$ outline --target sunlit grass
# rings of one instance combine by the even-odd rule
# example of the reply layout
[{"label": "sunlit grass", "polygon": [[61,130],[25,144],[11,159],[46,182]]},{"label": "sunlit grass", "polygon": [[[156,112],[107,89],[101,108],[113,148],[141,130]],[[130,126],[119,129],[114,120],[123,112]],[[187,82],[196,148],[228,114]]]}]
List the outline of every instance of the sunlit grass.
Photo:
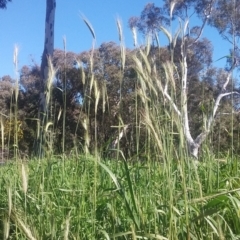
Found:
[{"label": "sunlit grass", "polygon": [[[54,116],[59,120],[61,113],[54,114],[54,109],[50,113],[52,80],[56,71],[51,64],[51,77],[47,85],[45,124],[38,129],[43,146],[46,158],[28,161],[17,160],[0,167],[0,239],[7,239],[172,239],[238,239],[240,235],[240,184],[238,159],[226,156],[224,161],[216,161],[215,156],[206,150],[201,156],[201,161],[197,164],[188,156],[179,118],[171,112],[171,108],[165,106],[162,96],[163,87],[156,75],[156,66],[151,64],[148,57],[150,49],[149,38],[145,48],[139,48],[133,58],[138,76],[135,98],[135,123],[123,122],[121,105],[118,114],[118,132],[110,150],[116,153],[115,158],[111,159],[102,158],[98,140],[97,111],[101,103],[104,110],[108,99],[106,85],[101,85],[94,75],[93,67],[94,59],[93,54],[94,46],[89,61],[91,67],[88,82],[83,69],[81,69],[83,87],[86,94],[82,102],[82,109],[77,127],[81,124],[84,131],[83,139],[84,145],[80,151],[77,144],[75,154],[67,156],[55,156],[52,141],[54,136],[53,132]],[[126,160],[120,146],[120,142],[125,133],[124,132],[131,123],[133,128],[137,153]],[[120,21],[117,21],[120,41],[121,69],[124,73],[126,55]],[[167,62],[163,67],[170,85],[175,90],[172,65]],[[65,136],[66,94],[62,88],[64,101],[63,114],[63,133],[62,148],[65,155]],[[94,107],[94,124],[90,124],[90,107]],[[120,106],[122,101],[121,90],[123,81],[119,81],[119,92]],[[90,127],[94,127],[94,145],[90,137]],[[17,106],[14,110],[15,128],[17,132]],[[0,118],[1,136],[5,135],[2,118]],[[94,38],[95,34],[90,24],[84,19]],[[14,139],[17,147],[18,140],[16,131]],[[173,98],[177,93],[172,91]],[[134,37],[135,45],[138,40]],[[81,62],[76,61],[80,67]],[[2,147],[4,141],[2,136]]]},{"label": "sunlit grass", "polygon": [[65,161],[55,157],[50,161],[33,161],[26,164],[10,164],[0,168],[1,177],[0,182],[0,216],[1,222],[0,237],[9,236],[13,239],[55,239],[59,238],[70,239],[135,239],[142,237],[146,239],[223,239],[221,235],[228,239],[233,239],[234,234],[240,234],[239,207],[240,188],[239,169],[235,169],[234,162],[220,164],[212,159],[203,162],[197,167],[193,164],[188,164],[169,159],[168,167],[160,162],[129,163],[122,161],[107,160],[99,162],[94,158],[86,155],[75,158],[70,158]]}]

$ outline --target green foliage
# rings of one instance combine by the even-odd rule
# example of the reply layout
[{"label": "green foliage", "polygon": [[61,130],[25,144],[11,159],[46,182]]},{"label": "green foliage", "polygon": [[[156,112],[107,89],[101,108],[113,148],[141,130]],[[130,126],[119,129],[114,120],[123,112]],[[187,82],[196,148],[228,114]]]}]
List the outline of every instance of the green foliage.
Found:
[{"label": "green foliage", "polygon": [[[14,133],[15,135],[14,126],[15,123],[13,121],[7,120],[4,122],[4,135],[5,139],[11,138],[10,139],[13,143]],[[19,140],[22,140],[24,136],[23,135],[22,123],[19,119],[17,122],[18,129],[17,127],[18,132],[17,132]],[[0,139],[1,141],[1,136]]]},{"label": "green foliage", "polygon": [[[42,93],[40,67],[22,67],[18,86],[10,77],[4,77],[0,83],[2,93],[0,97],[1,119],[10,117],[14,114],[14,133],[10,122],[6,122],[5,129],[1,120],[1,132],[3,136],[3,129],[10,135],[9,146],[15,149],[27,149],[30,155],[42,131],[42,144],[46,158],[27,162],[17,161],[0,167],[0,238],[8,239],[171,239],[238,239],[240,235],[239,209],[240,203],[240,187],[238,155],[239,151],[239,132],[238,115],[232,113],[239,109],[239,100],[229,95],[221,102],[212,131],[202,149],[199,161],[195,162],[188,154],[183,126],[182,109],[186,109],[192,135],[196,137],[206,129],[206,119],[210,116],[217,97],[230,75],[228,70],[212,68],[212,44],[206,39],[199,39],[201,28],[195,27],[184,36],[181,28],[174,36],[160,24],[168,23],[165,10],[148,3],[139,19],[132,19],[132,26],[144,33],[156,33],[161,30],[166,34],[169,40],[169,46],[159,47],[157,37],[151,42],[149,36],[146,45],[138,46],[135,37],[136,49],[132,50],[124,48],[121,23],[117,22],[119,32],[120,46],[112,42],[100,44],[99,48],[77,54],[55,49],[52,60],[47,63],[51,66],[51,76],[46,83],[45,94],[46,99],[44,124],[40,124],[39,100]],[[166,10],[170,10],[170,18],[184,15],[185,4],[181,1],[165,1]],[[193,7],[202,18],[212,11],[201,1],[188,0],[189,7]],[[239,91],[233,78],[223,91]],[[85,23],[95,38],[91,24],[84,18]],[[19,122],[23,128],[18,132]],[[182,75],[186,80],[183,86]],[[201,7],[205,7],[204,16]],[[182,98],[183,90],[186,95]],[[15,138],[12,144],[11,137]]]},{"label": "green foliage", "polygon": [[[146,133],[141,122],[144,105],[141,99],[142,91],[147,91],[146,97],[153,100],[151,91],[147,90],[138,80],[138,76],[133,59],[135,53],[141,62],[142,56],[135,50],[126,50],[126,62],[124,72],[121,72],[121,62],[120,47],[116,44],[112,42],[103,44],[92,52],[84,52],[78,55],[71,52],[65,53],[59,49],[54,52],[53,63],[58,70],[52,90],[50,119],[53,124],[52,152],[62,153],[62,139],[65,138],[65,153],[69,153],[74,147],[82,150],[85,141],[83,137],[85,131],[81,122],[87,115],[90,126],[89,131],[89,147],[92,152],[96,145],[104,156],[109,155],[109,150],[118,133],[119,114],[121,108],[121,122],[129,127],[120,143],[120,147],[126,157],[131,158],[141,149],[144,155]],[[216,69],[209,68],[202,78],[198,75],[202,68],[208,67],[211,62],[211,44],[206,40],[200,40],[194,47],[189,49],[188,62],[189,67],[188,106],[191,113],[190,124],[194,136],[197,136],[204,126],[204,120],[210,113],[216,96],[225,78],[224,72]],[[23,122],[24,138],[20,144],[31,153],[35,142],[38,116],[38,101],[40,94],[40,69],[35,65],[32,69],[24,66],[21,72],[20,82],[21,88],[18,101],[19,117]],[[149,54],[143,63],[143,68],[148,60],[149,67],[157,70],[157,76],[160,80],[165,78],[164,65],[170,57],[168,49],[155,47],[151,47]],[[228,150],[231,143],[227,138],[222,138],[219,146],[219,132],[212,136],[213,149]],[[152,106],[156,104],[158,117],[166,119],[163,109],[164,100],[159,92],[156,101],[152,102]],[[223,115],[216,118],[216,128],[220,130],[226,127],[226,123],[231,121],[231,115]],[[94,70],[94,78],[98,84],[98,89],[101,93],[98,101],[91,90],[92,80],[91,65]],[[231,99],[227,98],[220,107],[221,112],[231,112]],[[179,81],[175,81],[175,97],[179,97],[181,86]],[[179,65],[179,44],[178,42],[174,58],[175,65]],[[233,137],[238,139],[238,124],[234,124]],[[65,131],[63,135],[63,108],[66,112]],[[96,142],[94,125],[97,125],[98,144]],[[8,105],[2,103],[4,112],[7,112]],[[238,142],[233,140],[234,149],[237,150]],[[95,109],[96,99],[98,103],[95,117]],[[93,53],[93,64],[89,59]],[[120,102],[120,81],[121,83],[121,105]],[[152,58],[156,58],[156,62],[151,63]],[[155,82],[155,92],[158,87]],[[204,54],[199,56],[203,49]],[[142,130],[137,130],[140,125]],[[218,122],[221,118],[222,123]],[[223,127],[218,128],[219,124]]]},{"label": "green foliage", "polygon": [[0,7],[1,9],[5,9],[6,7],[8,2],[11,2],[11,0],[0,0]]},{"label": "green foliage", "polygon": [[50,239],[64,238],[73,239],[103,239],[107,236],[111,239],[128,239],[136,236],[151,239],[237,239],[240,235],[239,211],[240,193],[239,165],[237,159],[228,159],[222,163],[218,162],[209,155],[204,155],[205,160],[196,167],[193,162],[177,161],[170,158],[165,163],[157,162],[139,162],[131,163],[124,161],[99,161],[94,158],[85,156],[73,157],[65,161],[58,158],[40,162],[35,160],[28,163],[9,164],[0,168],[1,177],[0,182],[0,238],[4,239],[3,235],[9,233],[9,238]]}]

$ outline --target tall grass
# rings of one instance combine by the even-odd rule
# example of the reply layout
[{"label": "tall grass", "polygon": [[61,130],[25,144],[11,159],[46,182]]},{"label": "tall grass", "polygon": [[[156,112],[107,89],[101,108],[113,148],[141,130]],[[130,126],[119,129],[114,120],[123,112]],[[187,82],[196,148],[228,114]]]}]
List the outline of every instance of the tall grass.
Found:
[{"label": "tall grass", "polygon": [[[240,199],[240,190],[239,167],[237,158],[226,157],[226,162],[218,162],[210,152],[206,151],[197,167],[189,157],[186,149],[180,121],[170,108],[165,106],[161,93],[162,89],[161,82],[157,81],[156,70],[157,66],[151,65],[148,57],[150,48],[149,41],[144,48],[139,48],[137,54],[133,56],[138,76],[135,99],[135,131],[137,155],[137,161],[127,161],[120,147],[119,143],[124,133],[123,129],[128,123],[123,122],[119,111],[119,118],[118,133],[114,150],[118,153],[117,159],[102,159],[98,147],[97,123],[96,119],[100,98],[107,99],[106,87],[101,85],[96,81],[92,67],[90,71],[90,82],[85,82],[84,71],[82,79],[85,91],[89,91],[83,101],[84,112],[79,113],[79,122],[85,130],[83,152],[80,156],[76,144],[76,154],[67,158],[54,157],[52,153],[51,122],[52,113],[46,114],[46,124],[43,128],[46,139],[42,142],[47,146],[51,153],[47,160],[10,163],[0,168],[0,238],[5,239],[164,239],[240,239],[240,219],[239,215]],[[95,144],[92,157],[90,153],[90,139],[89,132],[90,104],[94,98],[95,128]],[[120,21],[118,25],[121,47],[122,70],[124,70],[125,52]],[[170,85],[174,88],[174,82],[171,76],[172,66],[165,64],[164,69]],[[139,146],[144,132],[145,149],[141,149],[145,157],[144,162],[141,158]],[[47,84],[48,94],[46,100],[49,106],[51,99],[51,81]],[[86,23],[94,37],[95,33],[85,18]],[[94,59],[92,54],[88,62],[93,66]],[[61,143],[64,150],[65,139]],[[103,100],[102,105],[106,104],[107,100]],[[172,90],[173,99],[176,93]],[[67,109],[63,109],[64,117]],[[52,75],[56,71],[52,68]],[[65,125],[63,120],[63,130]],[[66,102],[65,94],[63,97]]]},{"label": "tall grass", "polygon": [[[211,158],[196,168],[192,163],[171,161],[167,164],[154,162],[137,162],[133,164],[120,161],[99,161],[93,157],[82,156],[64,161],[54,158],[49,162],[44,161],[40,162],[33,161],[28,164],[28,170],[20,163],[1,167],[0,194],[0,217],[1,221],[0,236],[9,236],[14,239],[55,239],[59,238],[70,239],[215,239],[238,239],[240,235],[239,208],[240,187],[239,170],[234,168],[234,162],[229,159],[227,163],[220,164]],[[215,172],[219,171],[219,179]]]}]

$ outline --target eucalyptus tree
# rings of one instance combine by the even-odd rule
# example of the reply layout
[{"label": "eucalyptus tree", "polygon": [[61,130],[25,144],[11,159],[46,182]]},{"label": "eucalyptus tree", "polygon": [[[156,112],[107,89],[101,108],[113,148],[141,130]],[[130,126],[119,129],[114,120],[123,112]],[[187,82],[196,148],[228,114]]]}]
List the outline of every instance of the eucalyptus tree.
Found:
[{"label": "eucalyptus tree", "polygon": [[[134,27],[144,33],[150,29],[154,29],[155,33],[162,32],[167,36],[169,43],[169,52],[170,58],[167,62],[163,62],[162,65],[165,71],[165,80],[156,75],[152,76],[157,81],[160,92],[180,121],[181,130],[184,135],[188,149],[191,155],[197,158],[200,146],[206,139],[212,129],[214,121],[222,99],[234,95],[239,95],[238,91],[231,87],[232,74],[234,70],[238,65],[237,53],[239,49],[237,45],[237,37],[239,37],[239,0],[228,1],[220,0],[189,0],[185,1],[179,0],[166,0],[162,11],[158,10],[154,11],[147,6],[142,13],[140,18],[131,18],[130,25],[134,31]],[[221,34],[226,33],[225,38],[233,45],[231,53],[231,58],[228,58],[229,67],[225,69],[224,79],[218,92],[214,97],[213,105],[202,123],[202,131],[194,137],[190,128],[190,122],[193,114],[189,110],[189,87],[191,86],[189,74],[189,63],[188,58],[192,48],[199,44],[204,29],[207,24],[211,24],[220,30]],[[202,21],[201,25],[190,29],[190,16],[194,11]],[[172,34],[172,28],[174,19],[178,19],[180,27],[176,34]],[[175,82],[179,82],[180,90],[181,94],[172,96],[171,92],[175,89]],[[180,56],[178,63],[174,60],[174,56],[179,50]],[[170,21],[159,21],[159,19],[165,19],[166,12]],[[201,71],[197,72],[200,76]],[[151,24],[155,24],[151,28]],[[145,13],[148,9],[148,14]],[[194,32],[194,37],[191,36]],[[148,16],[144,18],[141,16]]]},{"label": "eucalyptus tree", "polygon": [[240,47],[239,43],[240,37],[240,0],[233,0],[229,1],[219,0],[217,1],[216,2],[216,6],[213,10],[212,18],[209,20],[209,24],[217,29],[222,37],[232,45],[232,49],[230,51],[230,56],[227,56],[229,70],[233,66],[237,67],[238,69],[240,66]]},{"label": "eucalyptus tree", "polygon": [[3,114],[8,115],[9,109],[8,103],[10,102],[11,98],[11,94],[13,90],[14,82],[14,80],[9,76],[3,76],[0,80],[0,93],[1,91],[0,100],[0,114]]},{"label": "eucalyptus tree", "polygon": [[8,2],[11,2],[11,0],[0,0],[0,8],[5,9],[7,5]]}]

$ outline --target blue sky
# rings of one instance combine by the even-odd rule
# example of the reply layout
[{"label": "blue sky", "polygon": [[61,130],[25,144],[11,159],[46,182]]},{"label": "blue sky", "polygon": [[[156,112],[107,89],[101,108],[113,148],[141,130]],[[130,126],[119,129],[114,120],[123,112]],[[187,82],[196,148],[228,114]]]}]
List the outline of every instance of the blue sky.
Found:
[{"label": "blue sky", "polygon": [[[149,2],[153,2],[157,6],[161,6],[163,1],[135,0],[128,1],[126,0],[72,0],[57,0],[57,4],[55,24],[55,48],[63,49],[63,37],[66,36],[67,42],[67,51],[79,52],[90,49],[92,44],[92,37],[87,27],[81,19],[80,12],[91,22],[95,32],[97,40],[97,46],[104,42],[113,41],[118,42],[118,35],[116,23],[117,16],[122,20],[125,43],[127,47],[132,48],[133,46],[132,34],[128,26],[128,19],[132,16],[139,16],[145,5]],[[0,10],[0,77],[4,75],[14,76],[13,55],[14,46],[16,43],[19,47],[19,67],[26,65],[33,65],[33,61],[40,65],[42,50],[43,52],[45,11],[45,0],[13,0],[8,5],[6,10]],[[228,54],[228,45],[222,41],[216,30],[208,27],[203,34],[214,42],[214,60]],[[216,64],[224,66],[224,59]],[[196,25],[192,21],[191,26]]]}]

